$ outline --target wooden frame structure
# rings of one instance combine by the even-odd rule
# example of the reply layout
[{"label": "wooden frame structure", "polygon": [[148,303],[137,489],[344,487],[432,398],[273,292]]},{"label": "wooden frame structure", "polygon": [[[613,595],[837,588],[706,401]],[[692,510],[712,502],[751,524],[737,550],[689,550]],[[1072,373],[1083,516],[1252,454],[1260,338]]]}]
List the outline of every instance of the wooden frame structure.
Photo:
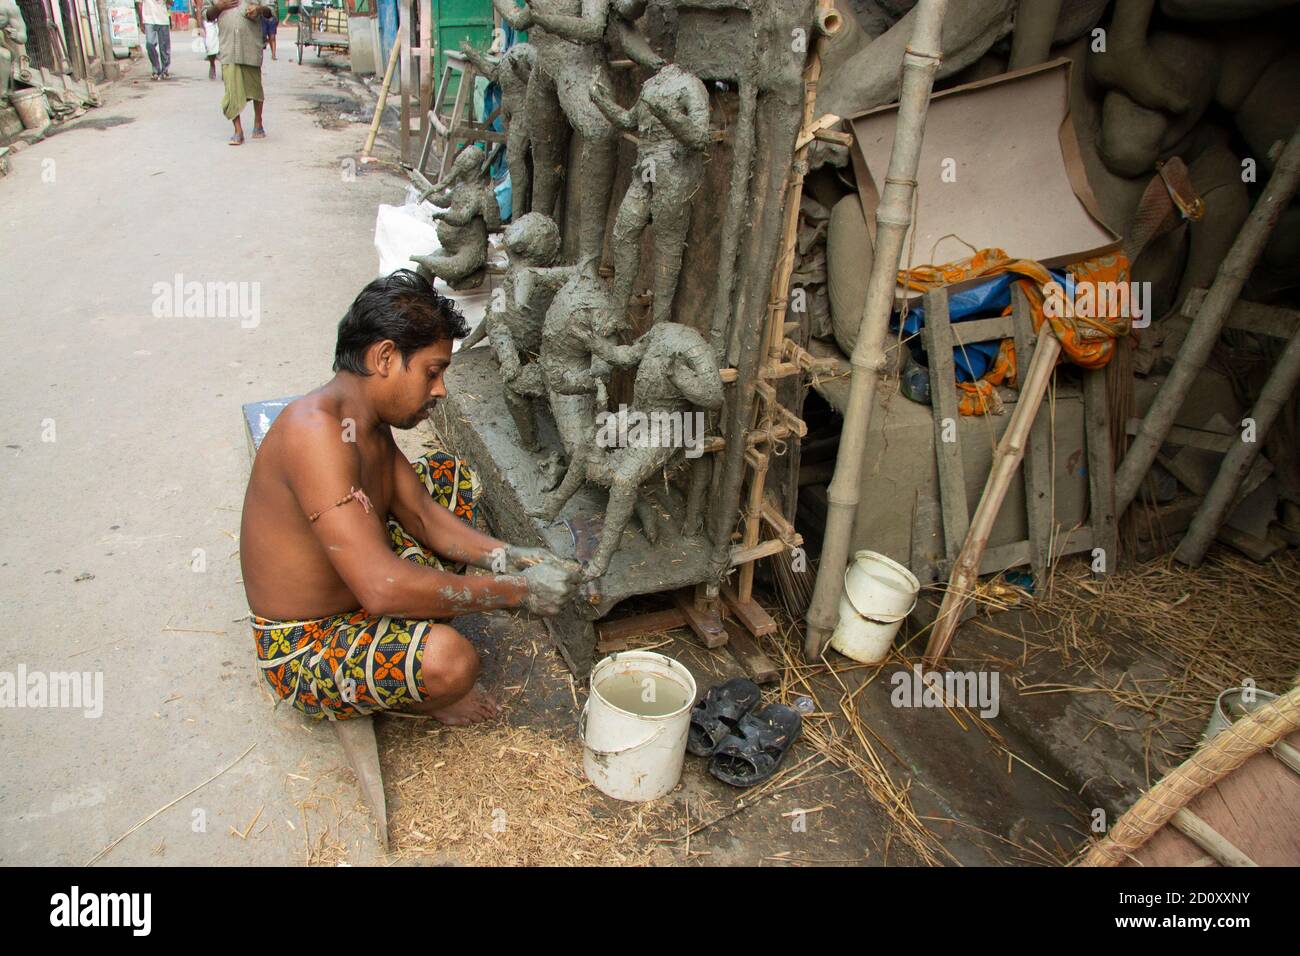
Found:
[{"label": "wooden frame structure", "polygon": [[[1029,433],[1023,464],[1029,538],[985,550],[978,570],[985,575],[1028,563],[1038,581],[1044,580],[1052,562],[1061,556],[1101,548],[1106,556],[1106,567],[1113,567],[1119,545],[1114,500],[1114,476],[1104,368],[1083,371],[1085,434],[1089,488],[1089,521],[1070,532],[1065,541],[1054,546],[1055,530],[1052,509],[1052,477],[1047,413],[1041,406]],[[1012,336],[1022,377],[1038,340],[1025,294],[1013,284],[1011,315],[951,324],[946,287],[929,290],[923,298],[926,320],[921,335],[929,362],[935,450],[937,459],[944,558],[911,568],[924,585],[948,577],[966,539],[971,521],[960,435],[956,427],[959,417],[952,349],[979,342]],[[937,529],[925,526],[926,516],[920,513],[914,541],[934,534]]]},{"label": "wooden frame structure", "polygon": [[[446,63],[430,108],[423,120],[424,133],[422,146],[414,168],[435,183],[443,180],[460,144],[475,142],[490,143],[504,148],[507,134],[489,128],[500,112],[500,106],[481,122],[473,120],[472,101],[474,82],[479,73],[475,65],[458,51],[445,51]],[[459,81],[450,113],[444,116],[447,93],[453,77],[459,73]],[[428,162],[436,147],[437,175],[429,175]]]}]

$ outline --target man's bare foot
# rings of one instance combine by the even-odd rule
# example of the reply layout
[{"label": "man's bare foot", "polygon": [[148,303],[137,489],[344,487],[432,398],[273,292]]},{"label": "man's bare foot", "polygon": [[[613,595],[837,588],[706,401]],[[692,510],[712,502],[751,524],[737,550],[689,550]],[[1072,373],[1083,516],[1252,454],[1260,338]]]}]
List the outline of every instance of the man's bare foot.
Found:
[{"label": "man's bare foot", "polygon": [[244,138],[242,134],[234,134],[228,141],[228,145],[235,146],[242,145],[244,142]]},{"label": "man's bare foot", "polygon": [[439,710],[430,712],[432,716],[444,724],[452,726],[462,726],[476,723],[496,717],[498,710],[498,706],[495,700],[483,690],[477,683],[463,698]]},{"label": "man's bare foot", "polygon": [[256,126],[252,134],[252,138],[259,139],[266,138],[266,132],[264,128],[260,126]]}]

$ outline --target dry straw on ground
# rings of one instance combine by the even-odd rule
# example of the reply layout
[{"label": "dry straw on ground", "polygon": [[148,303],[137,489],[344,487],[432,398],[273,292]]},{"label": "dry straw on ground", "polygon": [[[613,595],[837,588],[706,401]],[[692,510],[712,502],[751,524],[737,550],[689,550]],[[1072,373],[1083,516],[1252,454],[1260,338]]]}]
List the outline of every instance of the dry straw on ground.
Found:
[{"label": "dry straw on ground", "polygon": [[[1166,556],[1125,569],[1122,573],[1093,580],[1086,562],[1062,563],[1055,572],[1050,590],[1036,612],[1046,642],[1067,661],[1076,661],[1096,679],[1083,684],[1036,685],[1021,688],[1022,693],[1103,693],[1115,704],[1109,726],[1144,733],[1150,770],[1179,763],[1191,752],[1220,691],[1250,680],[1261,689],[1281,693],[1292,687],[1300,660],[1300,555],[1289,550],[1259,564],[1225,548],[1216,548],[1201,567],[1191,570]],[[1128,635],[1164,672],[1156,678],[1125,672],[1116,680],[1114,662],[1106,669],[1117,634]]]},{"label": "dry straw on ground", "polygon": [[390,787],[390,840],[399,860],[482,865],[647,865],[676,863],[673,853],[655,840],[684,829],[686,817],[671,797],[643,804],[617,803],[601,795],[583,776],[581,748],[577,742],[543,730],[496,725],[444,730],[426,721],[403,721],[387,731]]}]

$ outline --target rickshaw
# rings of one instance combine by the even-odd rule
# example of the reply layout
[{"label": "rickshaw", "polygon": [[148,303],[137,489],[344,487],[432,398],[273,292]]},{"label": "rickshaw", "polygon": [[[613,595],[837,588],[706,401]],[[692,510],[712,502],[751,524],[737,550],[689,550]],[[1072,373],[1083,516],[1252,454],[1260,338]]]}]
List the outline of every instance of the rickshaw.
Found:
[{"label": "rickshaw", "polygon": [[289,13],[298,13],[298,31],[296,43],[298,56],[298,64],[302,64],[304,48],[315,46],[319,57],[326,49],[347,53],[349,46],[347,12],[340,6],[335,6],[328,2],[305,2],[299,5],[288,5]]}]

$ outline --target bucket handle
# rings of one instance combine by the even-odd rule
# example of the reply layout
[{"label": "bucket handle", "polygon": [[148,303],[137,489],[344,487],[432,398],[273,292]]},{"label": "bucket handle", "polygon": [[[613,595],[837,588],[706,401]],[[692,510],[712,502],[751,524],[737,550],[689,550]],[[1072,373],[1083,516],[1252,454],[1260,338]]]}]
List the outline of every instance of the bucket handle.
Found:
[{"label": "bucket handle", "polygon": [[595,755],[606,758],[623,755],[647,746],[661,736],[665,729],[663,725],[658,726],[646,739],[615,751],[604,751],[598,750],[588,744],[586,738],[586,729],[590,697],[583,706],[579,721],[579,737],[584,746]]},{"label": "bucket handle", "polygon": [[914,595],[911,606],[900,617],[885,619],[871,616],[862,612],[856,605],[848,591],[848,575],[851,570],[851,566],[845,570],[843,581],[843,593],[857,614],[870,622],[880,624],[892,624],[906,619],[915,609],[919,601],[919,591]]}]

